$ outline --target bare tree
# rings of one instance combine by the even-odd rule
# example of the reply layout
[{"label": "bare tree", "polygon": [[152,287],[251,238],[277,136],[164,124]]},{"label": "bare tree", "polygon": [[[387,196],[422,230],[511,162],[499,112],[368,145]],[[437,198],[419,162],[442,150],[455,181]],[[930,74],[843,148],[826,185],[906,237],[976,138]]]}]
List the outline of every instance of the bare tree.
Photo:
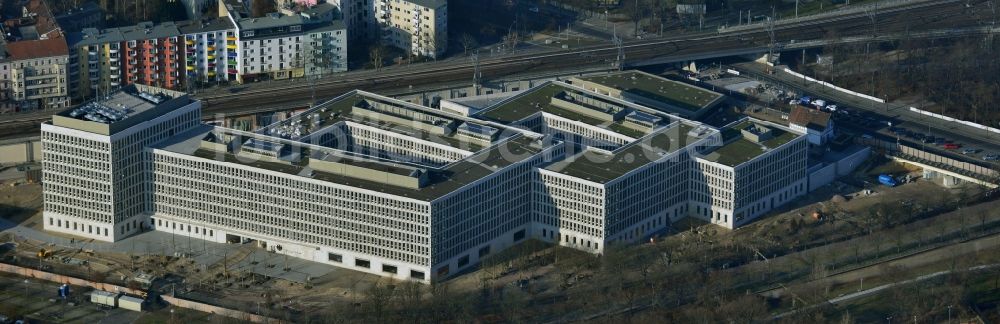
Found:
[{"label": "bare tree", "polygon": [[369,57],[371,61],[372,66],[376,71],[380,70],[383,66],[384,62],[385,48],[379,45],[371,47],[369,51]]},{"label": "bare tree", "polygon": [[460,42],[463,48],[464,55],[468,55],[468,51],[479,46],[479,44],[475,37],[468,33],[463,33],[461,37]]}]

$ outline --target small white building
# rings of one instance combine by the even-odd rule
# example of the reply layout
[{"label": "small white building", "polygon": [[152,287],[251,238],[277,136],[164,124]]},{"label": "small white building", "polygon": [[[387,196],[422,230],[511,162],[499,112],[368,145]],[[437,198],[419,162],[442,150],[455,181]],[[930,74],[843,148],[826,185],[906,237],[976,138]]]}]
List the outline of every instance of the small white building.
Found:
[{"label": "small white building", "polygon": [[831,114],[817,109],[812,109],[796,105],[793,108],[789,118],[789,126],[792,130],[806,134],[808,142],[812,145],[824,145],[834,137],[834,126],[831,118]]}]

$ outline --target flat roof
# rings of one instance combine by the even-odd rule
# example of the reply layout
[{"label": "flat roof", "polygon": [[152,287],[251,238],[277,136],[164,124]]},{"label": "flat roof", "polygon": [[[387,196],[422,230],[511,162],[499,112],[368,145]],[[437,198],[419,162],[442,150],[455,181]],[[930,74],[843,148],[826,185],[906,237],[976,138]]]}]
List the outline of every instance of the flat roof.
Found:
[{"label": "flat roof", "polygon": [[[366,100],[388,102],[387,98],[382,98],[356,93],[348,96],[323,103],[308,111],[268,127],[271,128],[279,128],[284,125],[289,125],[297,119],[304,129],[303,138],[309,134],[314,133],[343,121],[349,121],[371,127],[379,128],[387,131],[416,138],[435,143],[473,152],[483,149],[483,145],[477,142],[468,140],[454,135],[458,132],[447,135],[435,135],[423,130],[416,129],[409,125],[401,124],[386,120],[373,120],[369,118],[361,118],[352,114],[355,105]],[[412,109],[412,110],[455,121],[460,123],[461,120],[429,111]],[[315,125],[310,122],[315,114],[319,115],[321,122]],[[393,104],[401,104],[397,102],[389,102]]]},{"label": "flat roof", "polygon": [[637,71],[625,71],[617,73],[604,75],[581,77],[579,79],[611,87],[650,99],[666,103],[679,108],[691,111],[696,111],[707,108],[711,104],[723,96],[722,94],[680,82]]},{"label": "flat roof", "polygon": [[647,133],[627,127],[618,122],[610,122],[577,113],[551,104],[552,97],[564,91],[574,91],[591,95],[597,94],[570,88],[558,83],[549,83],[549,84],[529,90],[498,106],[493,107],[478,114],[477,117],[483,118],[506,124],[513,123],[528,117],[540,111],[571,120],[581,122],[593,126],[606,129],[616,133],[634,138],[644,137]]},{"label": "flat roof", "polygon": [[[545,148],[533,139],[523,135],[519,135],[465,160],[459,161],[441,169],[428,169],[428,185],[418,189],[397,186],[314,170],[312,178],[318,180],[424,201],[432,201],[515,163],[523,161],[541,152]],[[182,148],[174,147],[167,150],[201,158],[237,164],[304,177],[301,171],[308,166],[308,158],[298,165],[258,160],[252,162],[229,153],[205,148],[195,148],[191,154],[186,152],[197,142],[185,141],[180,144]],[[363,166],[364,160],[352,161],[354,165]],[[203,134],[194,136],[200,138]]]},{"label": "flat roof", "polygon": [[612,156],[589,149],[578,155],[565,161],[552,164],[545,169],[596,183],[607,183],[643,166],[660,159],[665,155],[675,152],[703,137],[691,137],[688,132],[695,128],[687,124],[679,123],[677,125],[663,130],[617,151]]},{"label": "flat roof", "polygon": [[[756,143],[742,137],[739,131],[755,122],[748,120],[727,128],[723,132],[723,138],[726,143],[711,153],[705,156],[705,159],[732,167],[751,160],[765,153],[789,142],[802,135],[787,130],[767,125],[773,132],[773,137],[760,143]],[[738,139],[733,140],[734,136],[739,136]]]},{"label": "flat roof", "polygon": [[234,30],[235,28],[230,19],[222,17],[218,17],[216,18],[209,18],[177,22],[177,26],[183,35],[226,30]]}]

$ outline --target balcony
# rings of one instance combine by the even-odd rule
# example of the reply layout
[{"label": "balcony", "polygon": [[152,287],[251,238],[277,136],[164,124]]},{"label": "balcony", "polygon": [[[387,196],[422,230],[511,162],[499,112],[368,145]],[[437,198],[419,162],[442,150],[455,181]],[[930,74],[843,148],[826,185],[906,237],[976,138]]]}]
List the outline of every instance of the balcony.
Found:
[{"label": "balcony", "polygon": [[228,44],[226,47],[226,48],[231,50],[235,50],[237,49],[237,45],[233,44]]},{"label": "balcony", "polygon": [[195,41],[191,39],[189,39],[185,41],[185,44],[191,46],[191,45],[195,45]]},{"label": "balcony", "polygon": [[192,71],[196,68],[194,66],[188,65],[190,66],[186,66],[186,70],[188,71]]},{"label": "balcony", "polygon": [[233,36],[227,36],[226,39],[228,41],[236,41],[238,40],[237,37]]},{"label": "balcony", "polygon": [[113,65],[108,68],[112,71],[116,71],[119,70],[119,67],[114,65]]},{"label": "balcony", "polygon": [[215,55],[213,54],[209,54],[207,57],[208,60],[213,60],[215,59]]}]

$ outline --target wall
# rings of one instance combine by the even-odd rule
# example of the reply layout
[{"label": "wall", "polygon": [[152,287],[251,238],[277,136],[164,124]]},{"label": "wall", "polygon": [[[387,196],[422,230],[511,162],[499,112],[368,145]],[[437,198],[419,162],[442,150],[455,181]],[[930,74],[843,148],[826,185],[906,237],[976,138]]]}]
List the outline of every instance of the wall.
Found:
[{"label": "wall", "polygon": [[881,103],[885,103],[885,100],[872,96],[856,92],[843,88],[837,86],[830,83],[824,81],[820,81],[815,79],[796,72],[786,68],[783,70],[787,73],[799,78],[801,78],[807,81],[816,83],[838,91],[846,93],[855,96],[874,101]]},{"label": "wall", "polygon": [[845,157],[836,163],[837,167],[837,177],[846,176],[852,172],[866,160],[868,159],[871,154],[871,148],[866,147],[861,150],[849,156]]},{"label": "wall", "polygon": [[[77,286],[83,286],[110,292],[119,291],[132,295],[141,296],[145,291],[104,283],[91,281],[67,276],[0,263],[0,271],[34,278],[59,283],[64,283]],[[279,323],[275,319],[240,311],[220,307],[183,299],[162,295],[161,299],[170,305],[248,321],[256,323],[270,322]]]},{"label": "wall", "polygon": [[838,163],[829,163],[831,164],[826,164],[816,169],[810,170],[808,182],[808,190],[810,192],[830,183],[836,179],[838,173],[837,167]]},{"label": "wall", "polygon": [[35,137],[19,138],[0,142],[0,164],[6,165],[9,164],[19,164],[27,162],[41,161],[41,151],[40,138],[36,136]]}]

